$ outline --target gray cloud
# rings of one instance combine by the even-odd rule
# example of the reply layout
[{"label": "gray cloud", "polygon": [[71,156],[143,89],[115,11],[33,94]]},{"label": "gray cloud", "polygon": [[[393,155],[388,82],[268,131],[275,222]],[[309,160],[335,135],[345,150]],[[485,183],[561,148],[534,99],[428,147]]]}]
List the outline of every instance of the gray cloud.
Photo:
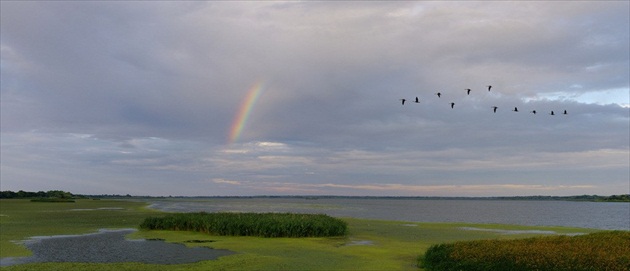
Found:
[{"label": "gray cloud", "polygon": [[[2,78],[1,83],[2,189],[36,189],[46,186],[87,193],[181,194],[185,195],[306,193],[321,194],[438,194],[442,195],[612,193],[628,188],[629,112],[629,21],[626,2],[244,2],[2,2]],[[257,82],[263,87],[238,142],[227,146],[228,136],[245,94]],[[463,186],[472,190],[453,191],[453,186]],[[403,107],[401,97],[409,100]]]}]

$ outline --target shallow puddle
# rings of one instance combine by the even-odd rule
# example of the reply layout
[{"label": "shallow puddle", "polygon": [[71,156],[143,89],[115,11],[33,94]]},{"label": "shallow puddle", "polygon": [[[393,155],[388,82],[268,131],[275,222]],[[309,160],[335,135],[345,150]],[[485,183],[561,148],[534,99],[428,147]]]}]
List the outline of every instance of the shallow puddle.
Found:
[{"label": "shallow puddle", "polygon": [[356,240],[354,241],[350,241],[350,242],[345,245],[347,246],[361,246],[374,245],[374,242],[370,240]]},{"label": "shallow puddle", "polygon": [[235,253],[231,251],[199,247],[191,248],[181,244],[168,243],[158,240],[146,240],[142,239],[128,240],[124,236],[135,231],[133,228],[124,230],[102,230],[95,234],[34,237],[22,243],[34,253],[31,257],[24,257],[4,258],[0,259],[0,266],[5,266],[28,263],[49,262],[80,262],[101,263],[124,262],[137,262],[155,264],[183,264],[215,259]]}]

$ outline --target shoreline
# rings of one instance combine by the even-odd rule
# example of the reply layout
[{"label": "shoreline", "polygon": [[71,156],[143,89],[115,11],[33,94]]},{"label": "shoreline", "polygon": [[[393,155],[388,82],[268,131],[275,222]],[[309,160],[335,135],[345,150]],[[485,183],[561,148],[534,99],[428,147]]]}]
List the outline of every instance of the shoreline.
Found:
[{"label": "shoreline", "polygon": [[[625,193],[620,195],[603,196],[597,195],[583,195],[561,196],[545,196],[541,195],[519,196],[350,196],[328,195],[263,195],[241,196],[147,196],[143,196],[137,195],[133,196],[113,195],[81,195],[79,196],[97,199],[189,199],[306,199],[310,200],[329,199],[373,199],[410,200],[485,200],[492,201],[496,200],[515,201],[564,201],[587,202],[597,202],[630,203],[630,196]],[[620,196],[624,199],[615,199]]]}]

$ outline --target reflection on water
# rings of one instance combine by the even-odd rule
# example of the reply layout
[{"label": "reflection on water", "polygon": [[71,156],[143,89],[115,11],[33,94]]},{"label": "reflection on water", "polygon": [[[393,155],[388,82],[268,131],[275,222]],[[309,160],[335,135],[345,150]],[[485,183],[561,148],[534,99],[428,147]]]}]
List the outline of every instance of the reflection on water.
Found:
[{"label": "reflection on water", "polygon": [[348,217],[419,222],[444,222],[489,223],[535,226],[558,226],[618,230],[630,230],[630,203],[551,201],[495,200],[450,200],[416,199],[366,198],[325,198],[313,199],[293,197],[283,198],[191,198],[160,200],[151,200],[151,207],[160,210],[176,212],[283,212],[322,213],[338,217]]},{"label": "reflection on water", "polygon": [[201,247],[189,248],[182,244],[167,243],[163,241],[151,240],[126,240],[124,236],[134,231],[132,228],[124,230],[102,230],[96,234],[41,237],[33,237],[23,243],[34,253],[29,257],[4,258],[0,259],[0,266],[29,263],[44,262],[80,262],[101,263],[124,262],[136,262],[158,264],[176,264],[191,263],[206,260],[212,260],[219,257],[234,254],[230,251]]}]

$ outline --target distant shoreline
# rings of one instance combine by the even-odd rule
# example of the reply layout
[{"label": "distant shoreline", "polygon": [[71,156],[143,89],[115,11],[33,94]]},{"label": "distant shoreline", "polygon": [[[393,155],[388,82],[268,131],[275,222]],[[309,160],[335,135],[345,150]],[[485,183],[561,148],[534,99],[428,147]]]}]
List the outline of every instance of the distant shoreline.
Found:
[{"label": "distant shoreline", "polygon": [[250,198],[288,198],[313,200],[322,199],[332,199],[336,198],[345,199],[381,199],[404,200],[523,200],[546,201],[575,201],[598,202],[630,202],[630,194],[610,195],[611,196],[591,195],[553,196],[534,195],[528,196],[489,196],[485,197],[463,196],[353,196],[331,195],[264,195],[242,196],[164,196],[132,195],[128,194],[124,195],[116,194],[95,194],[91,195],[81,194],[75,194],[68,192],[56,190],[45,192],[41,191],[37,192],[27,192],[21,190],[17,192],[9,191],[0,191],[0,199],[5,198],[24,198],[31,199],[35,198],[40,200],[45,199],[76,199],[87,198],[98,199],[105,198],[112,199],[121,198],[128,199],[135,198],[144,199],[185,198],[192,199],[197,198],[201,199],[222,198],[220,199],[231,198],[243,199]]},{"label": "distant shoreline", "polygon": [[346,196],[324,195],[315,195],[311,196],[301,195],[266,195],[244,196],[133,196],[111,195],[85,195],[86,197],[95,198],[137,198],[142,199],[146,198],[153,199],[167,199],[171,198],[190,199],[227,199],[231,198],[238,199],[246,199],[250,198],[255,199],[265,198],[270,199],[276,198],[283,199],[304,199],[308,200],[327,199],[380,199],[403,200],[515,200],[538,201],[574,201],[597,202],[630,202],[630,195],[623,195],[601,196],[596,195],[572,196],[506,196],[484,197],[451,197],[429,196]]}]

